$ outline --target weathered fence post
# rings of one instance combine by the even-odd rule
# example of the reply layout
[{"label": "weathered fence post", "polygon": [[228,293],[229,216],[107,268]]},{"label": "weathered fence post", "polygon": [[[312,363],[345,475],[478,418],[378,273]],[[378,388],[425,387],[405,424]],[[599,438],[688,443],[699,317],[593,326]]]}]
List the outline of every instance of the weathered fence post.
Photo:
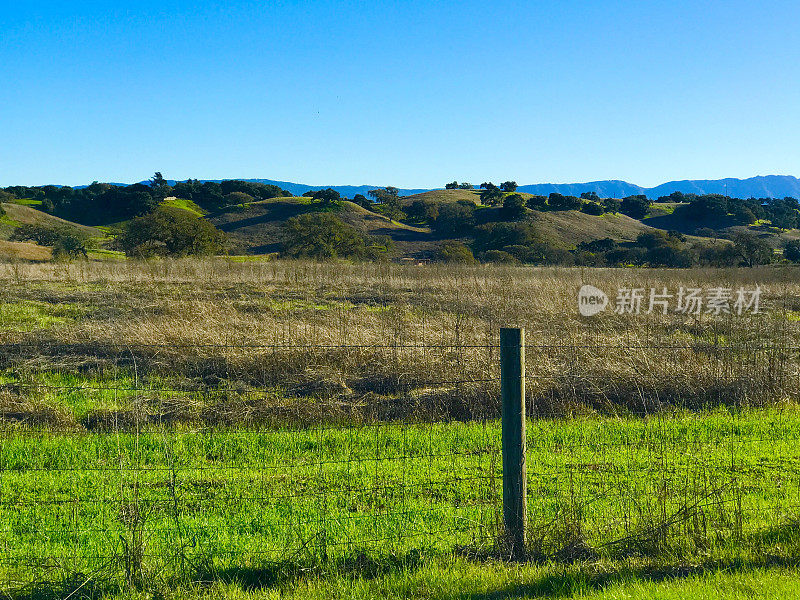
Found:
[{"label": "weathered fence post", "polygon": [[502,436],[503,490],[503,515],[506,534],[511,547],[512,558],[519,560],[526,556],[525,542],[527,517],[526,483],[525,394],[524,328],[501,328],[500,335],[501,357]]}]

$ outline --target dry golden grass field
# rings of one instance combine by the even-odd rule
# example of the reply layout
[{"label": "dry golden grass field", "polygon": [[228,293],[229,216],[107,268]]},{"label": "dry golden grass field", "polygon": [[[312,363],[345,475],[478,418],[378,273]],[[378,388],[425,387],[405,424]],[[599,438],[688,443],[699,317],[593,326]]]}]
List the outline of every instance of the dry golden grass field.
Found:
[{"label": "dry golden grass field", "polygon": [[[3,333],[4,341],[48,344],[64,363],[102,354],[105,349],[136,345],[140,369],[168,370],[179,367],[192,376],[245,378],[255,385],[333,379],[366,392],[381,392],[364,382],[395,379],[395,386],[409,391],[429,381],[482,380],[497,376],[497,345],[500,326],[523,326],[527,331],[529,394],[540,410],[635,410],[660,403],[682,406],[760,404],[793,398],[797,381],[797,353],[786,350],[797,345],[800,322],[800,283],[794,268],[767,268],[751,270],[671,270],[426,266],[239,261],[221,259],[126,263],[90,262],[5,265],[0,272],[3,308],[11,326]],[[660,307],[648,314],[646,297],[640,314],[613,314],[611,308],[592,318],[578,315],[577,293],[582,284],[592,284],[607,292],[613,304],[618,288],[663,289],[675,295],[680,288],[762,288],[760,313],[662,314]],[[13,322],[15,310],[31,313],[23,325]],[[58,344],[71,346],[70,352],[58,352]],[[60,309],[68,315],[52,317]]]}]

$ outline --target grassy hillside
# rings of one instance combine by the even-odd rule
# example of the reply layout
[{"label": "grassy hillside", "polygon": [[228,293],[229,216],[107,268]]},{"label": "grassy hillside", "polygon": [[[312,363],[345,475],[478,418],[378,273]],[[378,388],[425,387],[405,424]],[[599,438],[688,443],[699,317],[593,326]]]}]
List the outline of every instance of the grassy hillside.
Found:
[{"label": "grassy hillside", "polygon": [[208,214],[208,212],[194,202],[188,199],[173,197],[167,197],[161,202],[161,206],[169,208],[176,208],[184,210],[193,214],[196,216],[204,216]]},{"label": "grassy hillside", "polygon": [[531,219],[550,237],[565,241],[569,244],[575,244],[608,237],[616,240],[625,241],[634,240],[641,232],[652,229],[639,221],[622,214],[613,214],[607,213],[601,216],[592,216],[576,211],[556,211],[552,212],[533,212]]},{"label": "grassy hillside", "polygon": [[93,238],[104,238],[103,232],[95,228],[82,225],[53,216],[34,208],[30,204],[16,203],[1,203],[6,213],[0,220],[0,259],[13,260],[46,261],[52,257],[51,249],[34,243],[10,241],[11,237],[16,229],[22,225],[65,226],[74,228]]},{"label": "grassy hillside", "polygon": [[[234,207],[206,216],[212,223],[229,235],[234,253],[267,254],[279,251],[283,223],[290,218],[309,212],[325,211],[334,213],[336,217],[365,234],[390,237],[395,242],[391,257],[412,256],[423,257],[432,255],[438,247],[447,240],[426,227],[416,227],[395,221],[346,200],[336,207],[324,207],[305,197],[271,199]],[[542,212],[529,210],[526,218],[534,223],[541,238],[569,248],[581,243],[608,237],[621,242],[632,241],[641,233],[652,229],[649,225],[625,215],[607,213],[601,216],[595,216],[576,211],[548,211]],[[441,204],[465,201],[480,202],[478,190],[435,190],[401,198],[405,207],[417,200]],[[483,207],[479,209],[485,222],[504,221],[500,207]],[[520,194],[527,198],[531,194]]]},{"label": "grassy hillside", "polygon": [[3,203],[2,206],[6,212],[6,216],[1,220],[0,236],[3,239],[8,239],[16,227],[25,224],[34,224],[48,226],[66,226],[73,227],[83,232],[91,237],[102,237],[103,233],[99,229],[71,222],[49,214],[31,207],[15,203]]},{"label": "grassy hillside", "polygon": [[[544,239],[558,240],[568,247],[579,243],[608,237],[620,241],[634,240],[638,234],[651,228],[640,221],[621,214],[605,214],[601,216],[593,216],[577,211],[528,211],[528,218],[535,223],[539,232]],[[417,200],[433,202],[440,204],[467,200],[480,204],[480,192],[476,190],[436,190],[403,198],[403,204],[408,205]],[[499,212],[499,207],[482,209],[488,211]],[[519,193],[524,198],[529,198],[533,194]],[[502,220],[498,214],[493,220]]]},{"label": "grassy hillside", "polygon": [[338,207],[323,207],[306,197],[285,197],[250,203],[244,206],[238,206],[207,216],[215,226],[229,234],[234,250],[254,254],[265,254],[279,251],[283,224],[290,218],[309,212],[329,211],[335,213],[338,218],[365,234],[388,236],[395,242],[394,254],[401,255],[408,253],[419,252],[434,248],[437,243],[432,237],[428,229],[414,227],[393,221],[384,216],[369,211],[353,203],[345,201]]},{"label": "grassy hillside", "polygon": [[[771,226],[770,221],[758,221],[751,225],[738,224],[732,215],[702,221],[688,220],[679,213],[674,212],[678,203],[653,203],[648,214],[642,221],[644,225],[663,230],[674,230],[686,234],[691,234],[702,228],[714,230],[719,236],[728,236],[743,233],[753,234],[764,240],[767,244],[776,249],[782,248],[786,241],[800,239],[800,230],[796,229],[786,230]],[[706,241],[710,238],[697,238],[696,236],[688,235],[688,237]]]},{"label": "grassy hillside", "polygon": [[44,261],[49,260],[52,256],[51,248],[40,246],[34,243],[24,242],[16,242],[4,240],[0,240],[0,259],[20,260],[29,261]]},{"label": "grassy hillside", "polygon": [[[456,189],[454,190],[434,190],[404,197],[402,199],[405,205],[410,204],[416,200],[420,200],[434,202],[455,202],[461,200],[472,201],[480,205],[480,190],[466,190]],[[523,197],[530,196],[530,194],[521,194]]]}]

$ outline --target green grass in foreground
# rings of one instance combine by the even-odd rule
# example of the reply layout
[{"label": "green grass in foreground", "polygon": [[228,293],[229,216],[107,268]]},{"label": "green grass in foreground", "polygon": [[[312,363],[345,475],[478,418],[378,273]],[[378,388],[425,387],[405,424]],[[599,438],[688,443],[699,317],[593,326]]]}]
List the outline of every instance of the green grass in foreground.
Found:
[{"label": "green grass in foreground", "polygon": [[[292,430],[206,429],[144,425],[138,435],[131,423],[121,423],[123,431],[59,432],[15,427],[6,430],[0,452],[0,547],[3,553],[0,580],[6,591],[37,582],[56,586],[93,573],[93,584],[110,591],[124,585],[126,559],[141,585],[163,589],[182,586],[191,597],[191,581],[212,581],[217,594],[246,597],[245,588],[260,581],[258,596],[282,590],[299,597],[480,597],[473,594],[509,592],[512,597],[587,593],[587,597],[645,597],[658,585],[647,580],[685,571],[686,565],[745,569],[795,564],[800,544],[797,524],[800,475],[799,412],[773,409],[733,414],[722,412],[649,419],[592,418],[530,421],[528,435],[530,547],[546,564],[518,566],[455,557],[454,548],[467,548],[467,555],[492,556],[495,540],[500,480],[498,423],[445,423]],[[708,590],[719,575],[707,574],[672,584],[678,598],[689,585]],[[755,574],[728,573],[732,592]],[[786,582],[777,574],[764,572],[756,576]],[[613,596],[615,587],[640,594]]]},{"label": "green grass in foreground", "polygon": [[554,598],[592,600],[739,600],[793,598],[800,597],[800,570],[797,566],[748,567],[737,565],[716,569],[705,569],[688,566],[672,569],[624,566],[616,564],[570,565],[548,564],[516,564],[504,562],[477,562],[453,556],[447,556],[395,568],[379,568],[369,574],[339,573],[308,573],[276,583],[270,571],[248,570],[230,574],[226,580],[173,586],[154,593],[151,589],[138,591],[118,585],[102,584],[83,575],[61,584],[35,586],[28,592],[10,598],[41,599],[75,597],[143,600],[157,598],[176,600],[195,599],[258,600],[278,599],[329,600],[344,599],[363,600],[382,599],[480,600]]}]

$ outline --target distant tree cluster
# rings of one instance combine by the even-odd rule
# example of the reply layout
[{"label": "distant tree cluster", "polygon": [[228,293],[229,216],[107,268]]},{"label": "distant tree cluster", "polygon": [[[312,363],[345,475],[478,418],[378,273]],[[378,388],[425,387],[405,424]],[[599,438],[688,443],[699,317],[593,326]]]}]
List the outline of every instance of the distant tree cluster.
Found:
[{"label": "distant tree cluster", "polygon": [[[681,195],[683,202],[675,208],[674,214],[683,218],[688,221],[708,224],[739,225],[749,225],[761,220],[769,220],[772,226],[781,229],[788,229],[797,228],[800,221],[800,204],[796,198],[787,197],[782,199],[770,198],[752,198],[746,199],[732,198],[717,194],[697,195]],[[674,193],[669,198],[677,197]]]},{"label": "distant tree cluster", "polygon": [[[572,266],[616,267],[625,266],[680,268],[696,266],[709,266],[722,267],[763,265],[775,261],[778,257],[763,238],[749,233],[740,233],[733,236],[731,242],[708,246],[690,246],[683,234],[675,231],[665,232],[658,230],[643,232],[633,242],[622,242],[607,238],[578,244],[576,248],[568,249],[560,241],[541,239],[534,225],[529,223],[496,223],[477,227],[472,245],[475,255],[484,262]],[[794,255],[800,263],[800,243]]]},{"label": "distant tree cluster", "polygon": [[177,182],[171,189],[170,195],[190,200],[210,211],[220,210],[229,206],[273,198],[291,196],[292,194],[274,185],[236,180],[225,180],[219,183],[213,182],[207,182],[201,183],[197,180],[190,179],[184,182]]},{"label": "distant tree cluster", "polygon": [[[699,265],[718,266],[753,266],[772,262],[779,258],[764,238],[750,233],[731,235],[714,234],[718,241],[711,245],[692,243],[680,232],[655,230],[642,233],[635,241],[615,241],[609,238],[568,247],[562,240],[542,238],[532,217],[534,211],[555,211],[576,210],[592,215],[621,212],[639,220],[651,209],[651,201],[644,195],[634,195],[622,199],[600,198],[594,193],[585,193],[581,198],[555,193],[545,196],[525,196],[516,192],[508,193],[488,181],[481,185],[481,204],[491,204],[488,208],[467,200],[444,203],[417,199],[406,208],[409,219],[417,223],[427,223],[441,239],[460,238],[459,246],[448,245],[445,252],[440,251],[436,258],[450,262],[468,262],[464,248],[468,249],[473,258],[485,262],[551,265],[620,266],[637,266],[683,268]],[[783,249],[785,258],[800,261],[800,241]],[[486,198],[498,198],[490,203],[486,202]]]},{"label": "distant tree cluster", "polygon": [[303,196],[308,197],[318,202],[324,206],[333,206],[338,204],[341,199],[339,192],[330,188],[322,190],[304,192]]},{"label": "distant tree cluster", "polygon": [[83,188],[50,185],[38,187],[12,186],[1,191],[7,200],[20,199],[31,199],[41,201],[41,210],[65,219],[83,224],[94,225],[118,222],[147,214],[155,210],[166,197],[173,196],[190,200],[210,211],[221,209],[228,206],[281,196],[292,195],[277,186],[236,180],[227,180],[220,183],[211,182],[201,183],[196,180],[189,180],[170,186],[161,173],[157,172],[146,185],[141,183],[125,186],[94,182]]},{"label": "distant tree cluster", "polygon": [[634,243],[616,242],[608,239],[579,244],[575,251],[575,264],[594,266],[637,266],[683,268],[695,266],[730,267],[743,266],[750,267],[768,264],[778,259],[773,249],[763,238],[751,233],[741,232],[732,235],[729,243],[722,243],[709,246],[690,246],[685,243],[685,236],[677,232],[654,231],[640,234]]},{"label": "distant tree cluster", "polygon": [[[599,216],[607,212],[612,213],[622,212],[622,203],[629,212],[641,211],[642,200],[637,197],[624,200],[591,198],[585,199],[553,193],[548,197],[535,195],[526,197],[516,192],[504,192],[500,187],[484,182],[478,199],[482,206],[470,200],[458,200],[454,202],[438,202],[431,200],[416,199],[404,208],[407,221],[416,225],[428,225],[442,236],[467,235],[475,225],[493,221],[515,221],[524,219],[530,215],[530,211],[555,211],[578,210],[587,214]],[[514,182],[507,182],[502,185],[507,189],[515,189]],[[649,206],[649,200],[645,205],[645,212]]]},{"label": "distant tree cluster", "polygon": [[31,188],[17,186],[4,189],[16,198],[39,200],[43,211],[79,223],[93,225],[120,221],[151,212],[163,199],[163,189],[141,184],[122,186],[95,182],[85,188],[74,188],[66,186],[46,186]]}]

